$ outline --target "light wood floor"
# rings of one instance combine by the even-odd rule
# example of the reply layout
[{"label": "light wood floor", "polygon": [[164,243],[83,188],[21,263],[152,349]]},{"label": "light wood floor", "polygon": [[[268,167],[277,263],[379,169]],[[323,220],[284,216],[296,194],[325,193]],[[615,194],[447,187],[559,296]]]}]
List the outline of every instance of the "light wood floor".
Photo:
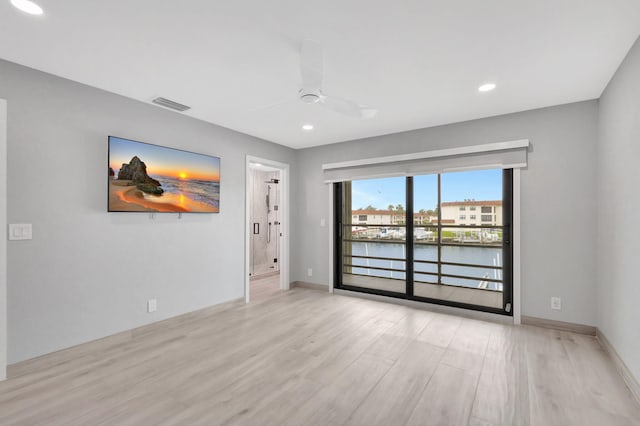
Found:
[{"label": "light wood floor", "polygon": [[234,424],[249,425],[327,425],[331,424],[368,425],[640,425],[640,407],[632,398],[610,360],[593,337],[526,326],[507,326],[301,288],[288,291],[277,290],[247,305],[237,302],[214,307],[15,365],[10,371],[10,379],[0,384],[0,425],[47,425],[198,425]]},{"label": "light wood floor", "polygon": [[282,291],[280,288],[279,279],[280,277],[278,273],[271,273],[264,276],[256,276],[251,278],[250,283],[251,288],[250,291],[250,301],[258,301],[275,296]]}]

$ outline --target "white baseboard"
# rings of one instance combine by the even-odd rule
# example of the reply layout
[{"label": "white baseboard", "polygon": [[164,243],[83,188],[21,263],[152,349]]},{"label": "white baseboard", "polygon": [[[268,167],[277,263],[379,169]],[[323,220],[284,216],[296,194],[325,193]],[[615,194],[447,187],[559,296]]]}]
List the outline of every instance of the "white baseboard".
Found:
[{"label": "white baseboard", "polygon": [[597,329],[596,336],[601,345],[608,354],[609,354],[627,386],[638,402],[640,403],[640,383],[634,376],[605,335],[600,329]]},{"label": "white baseboard", "polygon": [[297,287],[310,289],[323,291],[324,292],[328,292],[329,288],[325,285],[315,283],[300,281],[295,281],[291,283],[291,288]]},{"label": "white baseboard", "polygon": [[587,335],[596,336],[596,327],[586,325],[554,320],[540,318],[527,316],[521,316],[521,322],[522,324],[564,331]]}]

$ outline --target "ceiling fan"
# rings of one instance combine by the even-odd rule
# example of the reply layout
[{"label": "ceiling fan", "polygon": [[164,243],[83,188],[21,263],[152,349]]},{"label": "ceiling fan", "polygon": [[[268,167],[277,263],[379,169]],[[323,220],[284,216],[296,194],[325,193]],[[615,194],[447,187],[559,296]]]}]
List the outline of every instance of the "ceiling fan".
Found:
[{"label": "ceiling fan", "polygon": [[[322,47],[317,43],[311,40],[305,39],[302,44],[301,52],[300,69],[302,80],[302,85],[298,92],[298,100],[306,104],[320,104],[328,109],[340,114],[355,118],[366,119],[374,117],[378,112],[376,108],[361,105],[356,102],[324,94],[322,89],[323,77],[323,54]],[[261,111],[278,107],[296,101],[288,100],[257,108],[250,111],[251,112]]]},{"label": "ceiling fan", "polygon": [[298,93],[299,100],[305,103],[310,104],[318,103],[328,109],[341,114],[356,118],[366,119],[374,117],[377,113],[377,109],[361,105],[353,101],[331,96],[324,94],[322,88],[324,68],[324,64],[322,47],[317,43],[309,39],[305,39],[302,44],[300,69],[302,80],[302,86]]}]

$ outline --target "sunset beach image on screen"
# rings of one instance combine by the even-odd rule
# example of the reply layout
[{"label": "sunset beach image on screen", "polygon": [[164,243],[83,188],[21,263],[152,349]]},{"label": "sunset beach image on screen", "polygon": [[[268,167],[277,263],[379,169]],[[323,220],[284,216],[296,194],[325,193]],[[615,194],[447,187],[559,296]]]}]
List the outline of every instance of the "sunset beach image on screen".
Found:
[{"label": "sunset beach image on screen", "polygon": [[109,161],[108,168],[109,184],[108,211],[113,212],[174,212],[215,213],[219,212],[220,177],[220,158],[116,137],[109,136]]}]

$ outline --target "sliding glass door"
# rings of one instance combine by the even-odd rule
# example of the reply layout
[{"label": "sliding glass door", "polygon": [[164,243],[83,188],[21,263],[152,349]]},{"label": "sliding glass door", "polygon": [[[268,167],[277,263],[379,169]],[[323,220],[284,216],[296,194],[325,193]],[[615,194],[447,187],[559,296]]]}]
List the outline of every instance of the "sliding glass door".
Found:
[{"label": "sliding glass door", "polygon": [[342,186],[340,224],[340,245],[342,262],[341,285],[379,291],[385,293],[406,294],[406,217],[404,208],[406,195],[405,178],[389,178],[368,180],[353,181]]},{"label": "sliding glass door", "polygon": [[468,308],[510,315],[512,287],[511,278],[511,249],[510,240],[512,209],[512,170],[489,170],[343,182],[335,185],[336,222],[336,287],[346,289]]}]

